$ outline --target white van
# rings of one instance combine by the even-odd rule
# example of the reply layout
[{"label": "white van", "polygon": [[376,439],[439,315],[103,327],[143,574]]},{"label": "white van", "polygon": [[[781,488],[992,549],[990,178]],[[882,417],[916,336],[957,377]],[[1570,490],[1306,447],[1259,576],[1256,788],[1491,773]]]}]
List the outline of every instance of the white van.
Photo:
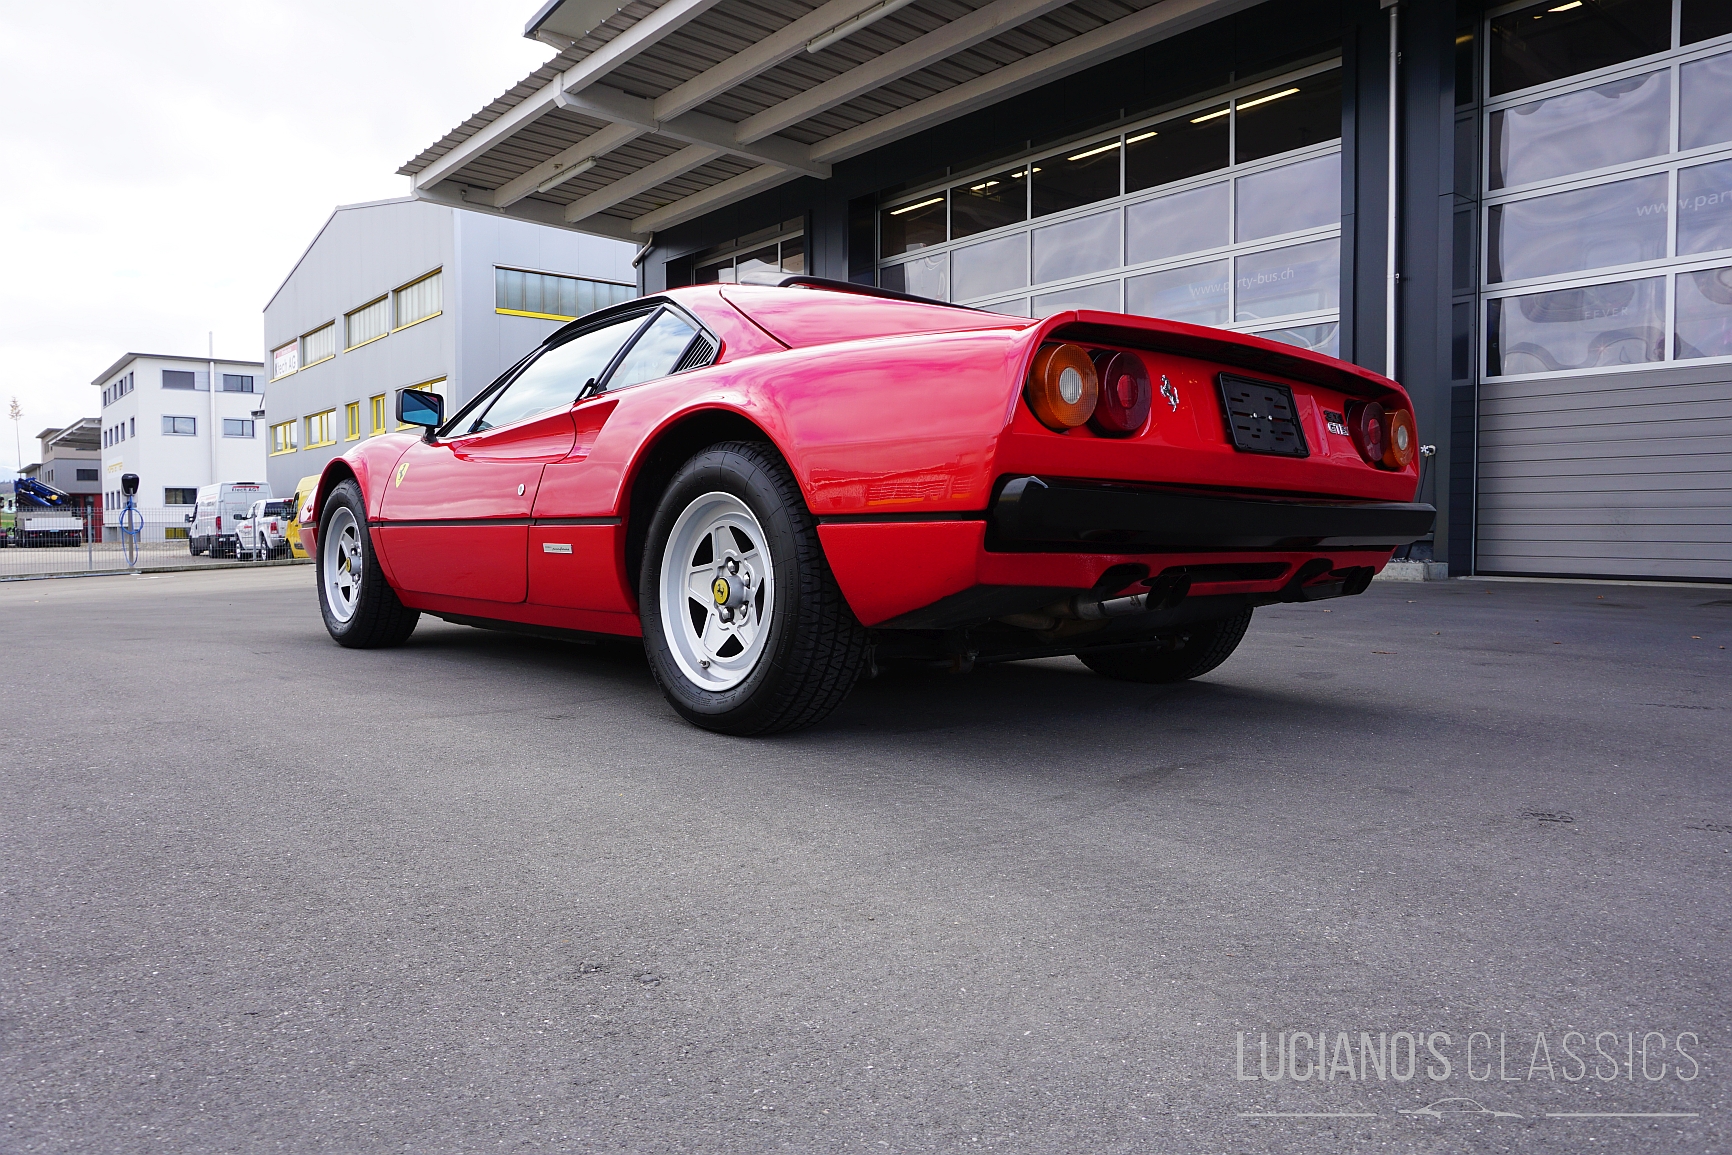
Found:
[{"label": "white van", "polygon": [[268,483],[246,482],[208,484],[198,488],[195,513],[187,515],[190,526],[188,539],[190,552],[195,555],[208,553],[212,557],[235,556],[237,544],[236,527],[239,520],[245,517],[254,501],[273,498],[273,493]]}]

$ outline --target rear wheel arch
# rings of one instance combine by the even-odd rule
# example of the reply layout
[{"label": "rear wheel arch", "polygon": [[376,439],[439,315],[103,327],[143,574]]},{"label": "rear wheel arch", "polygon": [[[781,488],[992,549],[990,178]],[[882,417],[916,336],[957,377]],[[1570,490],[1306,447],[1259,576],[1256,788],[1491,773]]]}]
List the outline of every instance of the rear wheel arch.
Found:
[{"label": "rear wheel arch", "polygon": [[797,472],[772,436],[755,421],[733,410],[706,409],[687,414],[658,432],[639,453],[630,474],[622,515],[625,527],[623,564],[629,591],[638,590],[643,552],[662,495],[684,462],[711,445],[727,441],[747,441],[765,444],[798,477]]}]

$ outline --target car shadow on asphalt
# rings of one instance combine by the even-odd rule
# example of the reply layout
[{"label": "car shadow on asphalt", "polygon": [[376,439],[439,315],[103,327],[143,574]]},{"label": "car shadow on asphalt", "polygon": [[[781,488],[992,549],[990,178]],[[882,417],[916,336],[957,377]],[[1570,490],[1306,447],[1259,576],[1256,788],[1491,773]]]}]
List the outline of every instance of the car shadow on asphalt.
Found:
[{"label": "car shadow on asphalt", "polygon": [[893,669],[859,685],[841,709],[819,728],[826,733],[845,734],[979,731],[985,737],[1025,731],[1032,724],[1055,735],[1074,730],[1108,743],[1115,731],[1134,734],[1139,742],[1147,725],[1214,728],[1226,721],[1244,729],[1311,725],[1325,709],[1338,726],[1370,729],[1387,723],[1392,713],[1372,704],[1347,701],[1319,686],[1289,691],[1233,682],[1230,669],[1199,680],[1157,686],[1116,681],[1094,673],[1074,659],[1047,659],[985,667],[968,674],[913,668]]},{"label": "car shadow on asphalt", "polygon": [[[1249,730],[1309,729],[1325,713],[1342,732],[1373,732],[1397,723],[1397,711],[1342,696],[1339,687],[1313,682],[1289,691],[1234,680],[1232,664],[1199,680],[1162,685],[1135,684],[1102,677],[1070,657],[982,666],[967,674],[910,664],[893,665],[859,682],[835,714],[813,727],[763,739],[782,744],[823,746],[840,739],[938,734],[996,745],[1037,729],[1045,736],[1086,738],[1093,743],[1146,745],[1147,726],[1159,724],[1173,733],[1209,733],[1226,723]],[[474,674],[495,663],[498,674],[541,679],[563,677],[643,688],[654,686],[640,643],[635,639],[579,643],[469,627],[445,627],[418,630],[405,649],[436,660],[461,662]],[[645,709],[667,710],[659,700]]]}]

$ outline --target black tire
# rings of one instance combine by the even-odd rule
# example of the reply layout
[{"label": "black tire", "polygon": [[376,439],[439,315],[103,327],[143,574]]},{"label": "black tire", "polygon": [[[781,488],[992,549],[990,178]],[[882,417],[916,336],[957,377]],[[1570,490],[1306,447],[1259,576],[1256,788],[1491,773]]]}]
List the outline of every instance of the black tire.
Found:
[{"label": "black tire", "polygon": [[[701,728],[737,736],[767,735],[813,725],[828,715],[845,699],[865,667],[868,635],[847,604],[826,562],[814,520],[791,473],[772,446],[751,442],[723,442],[701,451],[682,466],[665,489],[648,530],[639,579],[640,612],[648,664],[666,699],[682,717]],[[719,692],[695,683],[683,670],[664,629],[659,583],[669,538],[682,513],[704,494],[728,493],[748,507],[762,529],[770,554],[775,593],[762,650],[754,666],[739,683]]]},{"label": "black tire", "polygon": [[[404,606],[386,580],[378,561],[367,523],[365,502],[357,482],[345,479],[332,490],[320,511],[319,551],[313,567],[322,617],[331,638],[344,647],[365,649],[390,647],[404,643],[418,624],[420,612]],[[327,531],[341,509],[354,521],[361,553],[360,578],[352,614],[345,620],[334,611],[326,588],[326,553],[334,547]]]},{"label": "black tire", "polygon": [[1213,670],[1226,661],[1243,639],[1253,614],[1250,608],[1234,616],[1192,626],[1174,637],[1181,643],[1175,648],[1163,645],[1102,650],[1094,653],[1083,651],[1077,655],[1089,668],[1102,675],[1119,680],[1149,684],[1171,683],[1196,678]]}]

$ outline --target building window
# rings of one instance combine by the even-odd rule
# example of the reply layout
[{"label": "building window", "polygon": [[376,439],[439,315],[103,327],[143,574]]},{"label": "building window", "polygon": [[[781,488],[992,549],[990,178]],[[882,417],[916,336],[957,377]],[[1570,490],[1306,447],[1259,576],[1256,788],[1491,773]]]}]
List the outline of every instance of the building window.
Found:
[{"label": "building window", "polygon": [[1531,4],[1491,17],[1483,124],[1486,142],[1479,286],[1485,370],[1488,378],[1613,371],[1627,366],[1732,358],[1732,143],[1732,22],[1706,43],[1691,42],[1693,1],[1635,0],[1579,5]]},{"label": "building window", "polygon": [[301,345],[300,367],[305,368],[332,358],[336,355],[336,325],[332,321],[302,336]]},{"label": "building window", "polygon": [[166,389],[194,390],[197,386],[197,374],[192,371],[166,369],[161,371],[162,387]]},{"label": "building window", "polygon": [[295,340],[273,349],[271,355],[271,379],[276,380],[296,372],[299,367],[299,341]]},{"label": "building window", "polygon": [[[723,245],[700,254],[694,260],[693,283],[748,283],[775,284],[785,276],[805,273],[806,267],[801,221],[790,221],[772,230]],[[930,205],[914,207],[906,217],[919,228],[913,218],[930,209]]]},{"label": "building window", "polygon": [[[131,435],[136,436],[136,417],[128,419],[126,426],[123,426],[122,440]],[[130,434],[127,433],[127,429],[130,429]]]},{"label": "building window", "polygon": [[1066,146],[1030,152],[937,187],[913,190],[883,203],[878,214],[879,285],[900,291],[1029,317],[1082,308],[1155,316],[1253,333],[1332,355],[1339,351],[1341,70],[1331,62],[1146,119],[1113,134],[1085,136]]},{"label": "building window", "polygon": [[369,403],[371,426],[370,435],[377,435],[385,433],[387,426],[386,417],[386,395],[376,395],[370,398]]},{"label": "building window", "polygon": [[190,527],[184,526],[175,527],[165,527],[163,531],[165,540],[184,540],[188,538],[190,534]]},{"label": "building window", "polygon": [[103,393],[103,403],[104,407],[113,403],[123,396],[132,391],[133,379],[132,373],[128,373],[109,386]]},{"label": "building window", "polygon": [[345,315],[345,349],[351,349],[387,335],[391,328],[391,295],[386,295]]},{"label": "building window", "polygon": [[[442,377],[412,385],[407,388],[419,391],[434,393],[445,399],[447,406],[446,412],[451,413],[449,406],[450,400],[447,394],[447,379]],[[419,427],[398,423],[396,427],[398,430],[415,429]]]},{"label": "building window", "polygon": [[96,469],[80,468],[76,470],[76,480],[80,482],[93,482],[99,480],[99,471]]},{"label": "building window", "polygon": [[298,446],[298,422],[292,420],[270,426],[271,441],[270,452],[273,455],[295,452]]},{"label": "building window", "polygon": [[252,375],[230,374],[224,373],[222,377],[222,390],[226,392],[251,394],[255,392],[255,380]]},{"label": "building window", "polygon": [[395,304],[396,328],[401,329],[438,315],[442,312],[441,270],[436,270],[411,283],[395,290],[393,296]]},{"label": "building window", "polygon": [[185,505],[195,505],[197,500],[197,487],[166,487],[164,491],[164,504],[168,506]]},{"label": "building window", "polygon": [[162,417],[162,432],[166,435],[189,436],[196,435],[196,418],[188,416],[166,416]]},{"label": "building window", "polygon": [[350,402],[345,405],[345,435],[347,440],[358,440],[361,435],[361,414],[359,402]]},{"label": "building window", "polygon": [[254,421],[247,419],[225,419],[223,421],[223,436],[227,438],[251,438],[255,437],[254,426]]},{"label": "building window", "polygon": [[307,448],[321,447],[335,443],[335,410],[331,409],[305,417],[306,435],[304,443]]},{"label": "building window", "polygon": [[496,313],[556,320],[571,320],[636,297],[635,286],[567,276],[496,267]]}]

